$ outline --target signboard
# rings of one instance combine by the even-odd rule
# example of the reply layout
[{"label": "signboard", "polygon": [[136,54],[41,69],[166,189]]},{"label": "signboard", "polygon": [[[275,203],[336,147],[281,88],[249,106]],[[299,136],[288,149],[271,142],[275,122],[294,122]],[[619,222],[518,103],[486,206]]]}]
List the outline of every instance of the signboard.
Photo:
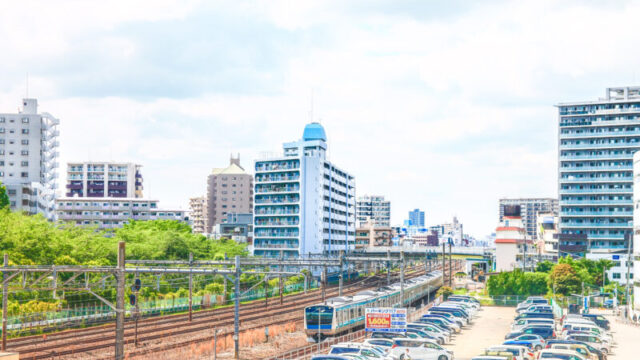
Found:
[{"label": "signboard", "polygon": [[620,258],[620,256],[618,255],[613,255],[612,258],[614,260],[619,260]]},{"label": "signboard", "polygon": [[365,308],[365,330],[369,332],[406,332],[407,316],[407,308]]}]

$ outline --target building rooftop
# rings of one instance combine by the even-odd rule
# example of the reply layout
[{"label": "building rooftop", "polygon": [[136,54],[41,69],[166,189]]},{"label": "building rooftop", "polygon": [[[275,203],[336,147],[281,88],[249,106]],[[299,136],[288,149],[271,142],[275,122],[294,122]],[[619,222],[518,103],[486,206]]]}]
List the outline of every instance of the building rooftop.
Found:
[{"label": "building rooftop", "polygon": [[324,129],[321,124],[315,122],[306,125],[304,129],[303,136],[303,140],[307,141],[314,140],[321,140],[326,142],[327,140],[326,134]]},{"label": "building rooftop", "polygon": [[212,170],[212,174],[216,175],[227,174],[231,175],[232,174],[247,174],[247,172],[241,167],[234,163],[232,163],[232,164],[225,168],[215,168]]}]

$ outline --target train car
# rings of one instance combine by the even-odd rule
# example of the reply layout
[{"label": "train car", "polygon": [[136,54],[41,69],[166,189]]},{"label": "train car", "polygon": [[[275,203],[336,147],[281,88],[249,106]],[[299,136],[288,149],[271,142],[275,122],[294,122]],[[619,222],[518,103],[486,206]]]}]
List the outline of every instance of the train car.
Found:
[{"label": "train car", "polygon": [[[343,281],[353,280],[357,279],[360,275],[361,274],[357,271],[352,271],[348,272],[346,270],[342,272],[343,277]],[[335,272],[337,273],[332,273],[327,275],[327,283],[330,284],[338,284],[339,280],[340,272]]]},{"label": "train car", "polygon": [[362,291],[352,296],[346,296],[330,298],[323,303],[306,307],[304,315],[305,331],[308,336],[317,339],[334,336],[364,326],[365,308],[378,307],[406,307],[442,286],[443,282],[442,272],[438,271],[405,281],[404,296],[404,301],[401,301],[401,283],[396,283],[373,290]]}]

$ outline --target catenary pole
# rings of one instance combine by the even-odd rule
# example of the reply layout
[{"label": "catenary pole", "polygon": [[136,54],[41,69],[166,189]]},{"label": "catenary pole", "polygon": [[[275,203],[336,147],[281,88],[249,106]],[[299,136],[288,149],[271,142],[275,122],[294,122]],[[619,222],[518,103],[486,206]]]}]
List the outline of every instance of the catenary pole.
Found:
[{"label": "catenary pole", "polygon": [[[2,306],[2,351],[6,351],[7,333],[7,325],[8,303],[8,290],[7,273],[3,272],[3,283]],[[4,254],[4,259],[3,266],[6,268],[8,265],[8,254]]]},{"label": "catenary pole", "polygon": [[124,332],[125,308],[124,304],[125,286],[125,242],[121,241],[118,245],[118,256],[116,276],[117,287],[116,290],[116,330],[115,353],[115,359],[120,360],[124,359]]},{"label": "catenary pole", "polygon": [[234,358],[237,360],[239,359],[239,309],[240,287],[240,277],[241,273],[240,266],[240,256],[236,255],[235,260],[235,277],[234,281],[235,285],[235,291],[234,314]]}]

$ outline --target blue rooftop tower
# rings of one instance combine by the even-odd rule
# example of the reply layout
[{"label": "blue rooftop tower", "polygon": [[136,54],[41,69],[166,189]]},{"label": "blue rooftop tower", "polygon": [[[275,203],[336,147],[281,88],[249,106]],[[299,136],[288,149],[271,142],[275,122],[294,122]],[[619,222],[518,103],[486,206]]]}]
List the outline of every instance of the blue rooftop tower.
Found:
[{"label": "blue rooftop tower", "polygon": [[324,128],[323,129],[322,125],[316,122],[313,122],[305,126],[303,134],[303,141],[321,140],[326,142],[327,139]]}]

